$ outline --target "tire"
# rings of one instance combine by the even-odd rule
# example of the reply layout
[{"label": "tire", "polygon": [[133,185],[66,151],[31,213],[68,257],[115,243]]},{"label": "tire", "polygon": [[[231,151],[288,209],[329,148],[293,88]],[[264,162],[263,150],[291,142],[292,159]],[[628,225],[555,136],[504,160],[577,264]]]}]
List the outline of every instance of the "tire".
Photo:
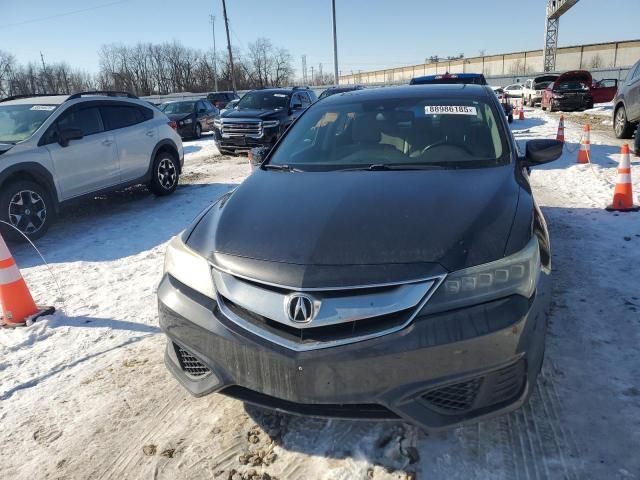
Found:
[{"label": "tire", "polygon": [[179,180],[180,168],[175,156],[168,152],[160,152],[157,155],[153,165],[151,174],[152,178],[148,188],[157,196],[165,196],[172,193],[176,190]]},{"label": "tire", "polygon": [[[53,220],[55,215],[54,205],[48,190],[37,183],[26,180],[19,180],[2,186],[0,194],[0,220],[8,223],[17,228],[31,240],[39,239],[45,234]],[[0,230],[7,238],[17,241],[24,241],[24,237],[4,223],[0,223]]]},{"label": "tire", "polygon": [[202,134],[202,128],[200,124],[198,123],[197,122],[194,128],[194,138],[196,139],[200,139]]},{"label": "tire", "polygon": [[546,111],[547,109],[541,102],[541,107],[542,111]]},{"label": "tire", "polygon": [[628,120],[626,115],[626,111],[624,106],[619,106],[616,110],[614,116],[614,132],[616,137],[620,139],[630,139],[633,134],[633,126]]}]

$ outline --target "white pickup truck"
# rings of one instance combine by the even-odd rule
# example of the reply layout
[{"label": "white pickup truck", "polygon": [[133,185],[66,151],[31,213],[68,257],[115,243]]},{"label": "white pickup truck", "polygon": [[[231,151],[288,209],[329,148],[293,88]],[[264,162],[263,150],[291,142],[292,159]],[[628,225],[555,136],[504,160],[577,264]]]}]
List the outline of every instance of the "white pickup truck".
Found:
[{"label": "white pickup truck", "polygon": [[537,104],[541,103],[543,91],[554,81],[560,76],[556,74],[547,74],[545,75],[541,75],[525,81],[522,91],[522,97],[525,104],[533,107]]}]

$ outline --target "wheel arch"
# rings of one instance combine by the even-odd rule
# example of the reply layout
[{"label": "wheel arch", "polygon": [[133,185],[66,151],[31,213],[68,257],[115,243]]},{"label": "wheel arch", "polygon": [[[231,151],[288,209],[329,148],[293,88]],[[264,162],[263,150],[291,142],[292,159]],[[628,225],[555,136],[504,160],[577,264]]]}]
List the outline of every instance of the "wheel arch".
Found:
[{"label": "wheel arch", "polygon": [[179,173],[182,173],[182,165],[180,161],[177,145],[170,139],[164,139],[159,142],[155,146],[151,156],[149,167],[149,176],[156,158],[158,154],[166,152],[172,154],[177,161],[177,164],[179,169]]},{"label": "wheel arch", "polygon": [[32,181],[45,188],[50,198],[54,205],[55,210],[59,211],[59,201],[58,194],[52,174],[43,166],[34,162],[26,162],[13,165],[0,173],[0,190],[10,182],[23,180]]}]

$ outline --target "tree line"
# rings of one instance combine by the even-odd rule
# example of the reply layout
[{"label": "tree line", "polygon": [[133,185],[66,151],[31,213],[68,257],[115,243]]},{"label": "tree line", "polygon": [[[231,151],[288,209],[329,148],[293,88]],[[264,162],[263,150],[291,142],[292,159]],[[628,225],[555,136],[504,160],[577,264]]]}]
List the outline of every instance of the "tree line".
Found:
[{"label": "tree line", "polygon": [[[94,74],[70,67],[67,63],[30,62],[20,65],[12,54],[0,50],[0,98],[15,95],[59,93],[65,94],[96,89],[126,91],[142,96],[183,92],[199,93],[214,90],[216,77],[219,90],[232,90],[231,66],[227,55],[221,52],[203,51],[185,46],[176,41],[158,44],[140,43],[132,46],[117,44],[103,45],[98,53],[99,71]],[[246,50],[234,49],[233,54],[236,87],[240,90],[264,87],[290,85],[294,83],[294,71],[291,54],[286,49],[274,46],[269,39],[259,38],[249,44]]]}]

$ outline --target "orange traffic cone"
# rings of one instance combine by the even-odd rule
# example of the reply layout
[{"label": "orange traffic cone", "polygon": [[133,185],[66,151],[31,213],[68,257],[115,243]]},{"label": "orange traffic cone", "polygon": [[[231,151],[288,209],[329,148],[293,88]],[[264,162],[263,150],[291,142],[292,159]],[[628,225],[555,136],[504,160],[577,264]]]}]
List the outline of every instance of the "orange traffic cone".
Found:
[{"label": "orange traffic cone", "polygon": [[583,136],[581,140],[580,148],[578,152],[577,163],[584,164],[589,163],[590,159],[590,126],[588,123],[584,125],[583,132]]},{"label": "orange traffic cone", "polygon": [[519,113],[519,120],[525,120],[524,112],[524,108],[521,102]]},{"label": "orange traffic cone", "polygon": [[53,308],[39,309],[36,305],[6,244],[0,235],[0,323],[8,326],[23,325],[41,315],[53,312]]},{"label": "orange traffic cone", "polygon": [[564,135],[564,117],[562,114],[560,117],[557,134],[556,139],[556,140],[560,141],[564,143],[565,140]]},{"label": "orange traffic cone", "polygon": [[621,160],[618,167],[618,178],[614,192],[613,203],[605,208],[610,211],[636,211],[640,210],[640,206],[633,204],[630,157],[629,147],[628,144],[623,144],[621,148]]}]

